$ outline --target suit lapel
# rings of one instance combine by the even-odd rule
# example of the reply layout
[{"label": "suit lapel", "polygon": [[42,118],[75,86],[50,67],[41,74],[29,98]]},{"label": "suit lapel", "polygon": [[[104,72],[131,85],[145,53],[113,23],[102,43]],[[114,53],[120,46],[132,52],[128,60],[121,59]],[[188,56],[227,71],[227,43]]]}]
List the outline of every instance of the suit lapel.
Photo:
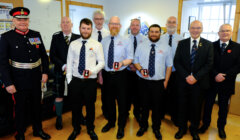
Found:
[{"label": "suit lapel", "polygon": [[191,42],[190,44],[191,39],[189,37],[186,41],[186,47],[184,48],[186,48],[185,52],[187,52],[186,55],[186,57],[185,58],[187,59],[187,63],[188,61],[190,66],[190,51],[191,53],[190,48]]}]

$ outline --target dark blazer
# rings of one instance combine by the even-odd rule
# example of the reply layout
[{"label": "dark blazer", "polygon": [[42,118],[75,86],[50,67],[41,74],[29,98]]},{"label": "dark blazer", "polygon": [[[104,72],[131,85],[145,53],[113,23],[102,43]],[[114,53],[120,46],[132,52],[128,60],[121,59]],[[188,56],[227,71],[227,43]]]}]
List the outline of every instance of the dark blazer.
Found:
[{"label": "dark blazer", "polygon": [[[211,74],[211,84],[215,85],[216,86],[218,85],[219,90],[222,90],[230,94],[234,94],[235,86],[235,82],[237,74],[240,73],[240,44],[237,43],[230,40],[229,39],[229,43],[225,50],[223,55],[221,55],[220,40],[217,41],[213,43],[214,49],[214,63],[213,70]],[[219,83],[215,82],[215,77],[218,73],[222,73],[226,74],[225,78],[226,78],[223,82]]]},{"label": "dark blazer", "polygon": [[206,89],[209,87],[209,73],[212,67],[213,63],[213,47],[211,42],[203,38],[200,38],[200,39],[197,51],[195,58],[195,61],[193,67],[190,66],[190,44],[191,38],[186,38],[188,39],[181,40],[178,44],[174,60],[174,65],[176,69],[178,82],[182,83],[186,83],[186,77],[192,73],[193,75],[196,79],[201,88]]},{"label": "dark blazer", "polygon": [[[52,63],[54,63],[55,66],[54,67],[55,72],[62,72],[63,74],[62,67],[65,63],[66,64],[68,49],[69,47],[65,41],[64,36],[62,31],[58,31],[60,32],[56,32],[52,37],[51,45],[50,50],[50,59]],[[70,43],[75,40],[81,37],[79,35],[72,33],[71,40],[70,38]]]},{"label": "dark blazer", "polygon": [[[40,85],[41,78],[43,73],[48,74],[49,70],[48,66],[49,64],[48,58],[43,41],[39,32],[32,30],[28,30],[30,31],[26,34],[21,34],[14,29],[4,33],[1,35],[0,44],[0,78],[3,82],[6,87],[10,85],[15,85],[16,89],[19,90],[27,90],[32,88],[35,83],[39,84]],[[24,69],[16,68],[10,65],[9,61],[10,59],[17,62],[22,63],[33,63],[41,59],[41,65],[38,67],[31,69]],[[35,38],[39,40],[37,44],[32,43]]]}]

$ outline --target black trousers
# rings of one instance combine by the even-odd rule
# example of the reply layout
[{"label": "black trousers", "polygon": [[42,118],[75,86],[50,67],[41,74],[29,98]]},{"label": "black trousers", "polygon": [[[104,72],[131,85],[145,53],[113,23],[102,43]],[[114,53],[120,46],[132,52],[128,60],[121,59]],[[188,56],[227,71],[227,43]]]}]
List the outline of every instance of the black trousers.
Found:
[{"label": "black trousers", "polygon": [[[219,109],[218,116],[217,127],[220,129],[224,129],[225,125],[226,125],[226,121],[228,112],[228,102],[231,96],[231,94],[222,90],[217,91],[217,87],[211,87],[208,91],[205,98],[204,112],[203,117],[203,124],[207,126],[209,126],[211,122],[211,116],[214,103],[215,103],[216,95],[218,95],[218,101]],[[219,89],[224,89],[224,87],[220,87]]]},{"label": "black trousers", "polygon": [[139,118],[141,115],[140,101],[140,97],[138,85],[138,81],[139,77],[137,76],[136,72],[131,71],[127,70],[126,72],[127,78],[127,108],[129,112],[131,108],[131,104],[133,104],[134,107],[133,112],[134,116],[137,118]]},{"label": "black trousers", "polygon": [[73,76],[72,80],[69,85],[69,90],[70,90],[69,94],[72,105],[72,125],[75,130],[80,130],[80,126],[82,109],[81,106],[83,101],[85,102],[86,108],[86,113],[87,111],[86,118],[87,123],[86,121],[87,128],[89,131],[94,129],[95,111],[95,105],[97,90],[97,86],[96,79],[82,79],[74,77]]},{"label": "black trousers", "polygon": [[116,119],[116,106],[115,99],[117,100],[118,108],[118,115],[119,113],[118,120],[118,126],[122,128],[124,128],[126,124],[127,108],[127,102],[126,93],[127,95],[126,88],[126,70],[115,72],[108,72],[103,70],[103,74],[104,88],[107,99],[107,108],[109,117],[108,119],[108,123],[112,124],[110,125],[115,125]]},{"label": "black trousers", "polygon": [[[33,86],[32,89],[26,90],[18,90],[17,88],[17,92],[14,94],[15,102],[16,100],[15,109],[15,115],[16,125],[16,129],[19,134],[24,134],[24,133],[26,129],[26,123],[30,120],[32,120],[33,131],[39,132],[38,131],[42,130],[41,115],[41,82],[39,81],[37,82],[32,83]],[[31,119],[27,117],[31,116]]]},{"label": "black trousers", "polygon": [[140,122],[140,127],[148,128],[148,120],[150,108],[150,104],[151,104],[152,110],[152,126],[153,130],[159,130],[161,124],[160,113],[162,110],[161,104],[160,104],[163,100],[162,95],[163,97],[164,90],[164,86],[163,84],[164,80],[152,81],[154,80],[147,80],[140,78],[139,81],[139,89],[141,98],[142,112],[142,119]]},{"label": "black trousers", "polygon": [[182,129],[187,129],[187,125],[188,119],[189,119],[191,123],[190,127],[190,131],[192,132],[196,132],[199,126],[200,120],[201,111],[203,94],[204,94],[204,90],[200,87],[198,83],[191,85],[188,84],[184,81],[178,83],[177,103],[178,109],[177,118],[177,122],[178,126]]},{"label": "black trousers", "polygon": [[164,118],[164,115],[167,113],[169,113],[171,117],[172,121],[174,121],[176,123],[177,110],[177,106],[176,104],[177,100],[176,95],[177,97],[177,88],[176,84],[177,86],[176,79],[176,73],[174,72],[172,72],[168,83],[167,89],[164,95],[163,96],[163,111],[161,115],[161,118]]}]

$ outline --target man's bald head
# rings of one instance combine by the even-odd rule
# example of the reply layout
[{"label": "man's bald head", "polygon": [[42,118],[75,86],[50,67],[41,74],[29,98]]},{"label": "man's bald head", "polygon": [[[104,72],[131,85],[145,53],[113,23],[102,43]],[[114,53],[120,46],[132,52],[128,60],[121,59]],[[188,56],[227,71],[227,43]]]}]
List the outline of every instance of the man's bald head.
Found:
[{"label": "man's bald head", "polygon": [[120,20],[120,18],[116,16],[112,16],[114,17],[111,17],[108,25],[109,27],[110,33],[113,37],[114,36],[118,35],[119,32],[121,27]]},{"label": "man's bald head", "polygon": [[73,25],[70,18],[68,17],[62,17],[61,22],[60,26],[61,24],[61,28],[64,34],[68,35],[69,34],[72,32],[72,27]]},{"label": "man's bald head", "polygon": [[168,34],[170,34],[170,35],[175,33],[177,28],[177,18],[173,16],[170,16],[167,20],[167,21],[166,25]]},{"label": "man's bald head", "polygon": [[192,38],[195,39],[199,38],[201,33],[202,33],[203,29],[203,26],[201,21],[197,20],[193,21],[190,25],[190,27],[189,31]]}]

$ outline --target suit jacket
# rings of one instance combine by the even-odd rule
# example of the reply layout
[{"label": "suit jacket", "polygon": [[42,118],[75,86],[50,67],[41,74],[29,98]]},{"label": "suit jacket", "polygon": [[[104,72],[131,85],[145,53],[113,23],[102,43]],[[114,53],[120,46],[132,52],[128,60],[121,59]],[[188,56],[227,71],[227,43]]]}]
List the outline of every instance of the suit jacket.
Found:
[{"label": "suit jacket", "polygon": [[[217,41],[213,43],[214,49],[214,62],[213,69],[211,73],[211,83],[213,86],[217,86],[219,90],[226,92],[230,94],[234,94],[235,86],[235,81],[238,73],[240,73],[240,44],[237,43],[230,40],[229,39],[229,43],[225,50],[223,55],[221,55],[220,40]],[[225,78],[226,78],[223,82],[219,83],[218,84],[215,80],[215,78],[218,73],[222,73],[226,74]]]},{"label": "suit jacket", "polygon": [[202,89],[207,89],[209,86],[209,74],[213,64],[213,47],[211,42],[201,37],[199,43],[195,58],[195,62],[191,68],[190,61],[190,44],[191,38],[186,38],[188,39],[181,40],[178,45],[174,59],[174,65],[176,69],[177,75],[177,79],[179,83],[186,84],[186,77],[192,74],[196,79],[197,80],[197,84],[199,84]]},{"label": "suit jacket", "polygon": [[[18,91],[21,90],[28,90],[33,88],[35,84],[39,84],[40,87],[40,84],[41,79],[43,73],[47,74],[49,71],[48,65],[49,65],[48,57],[44,46],[43,41],[39,32],[32,30],[29,29],[28,33],[24,34],[15,29],[7,32],[1,35],[0,44],[0,78],[3,82],[6,87],[10,85],[15,85],[15,86]],[[16,68],[12,66],[9,62],[10,59],[17,62],[22,63],[32,63],[37,62],[40,58],[41,60],[41,65],[35,68],[31,69],[26,69]]]},{"label": "suit jacket", "polygon": [[[50,56],[51,62],[55,65],[54,67],[54,71],[57,72],[63,73],[62,68],[63,65],[67,63],[66,62],[68,50],[69,45],[65,42],[64,36],[62,31],[58,31],[60,32],[56,32],[52,37],[51,45],[50,50]],[[70,39],[70,43],[75,40],[81,37],[79,35],[72,33],[72,35]]]}]

